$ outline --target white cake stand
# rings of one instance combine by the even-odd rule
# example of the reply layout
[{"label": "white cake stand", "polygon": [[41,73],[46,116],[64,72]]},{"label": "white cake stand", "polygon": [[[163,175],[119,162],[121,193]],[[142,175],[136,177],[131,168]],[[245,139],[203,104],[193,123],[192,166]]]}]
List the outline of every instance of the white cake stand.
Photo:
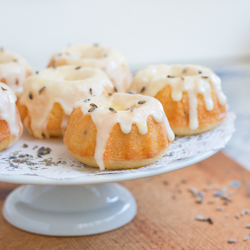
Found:
[{"label": "white cake stand", "polygon": [[[3,212],[4,218],[11,224],[16,227],[29,232],[45,235],[56,236],[75,236],[96,234],[105,232],[116,229],[128,223],[135,217],[137,210],[137,206],[134,198],[130,192],[122,186],[113,182],[129,180],[156,175],[176,170],[194,164],[211,156],[217,152],[212,150],[204,153],[200,153],[195,156],[175,161],[164,167],[135,172],[89,176],[71,179],[63,179],[59,180],[29,175],[0,175],[0,181],[5,182],[21,184],[25,184],[12,191],[5,201]],[[224,140],[228,143],[230,136]]]}]

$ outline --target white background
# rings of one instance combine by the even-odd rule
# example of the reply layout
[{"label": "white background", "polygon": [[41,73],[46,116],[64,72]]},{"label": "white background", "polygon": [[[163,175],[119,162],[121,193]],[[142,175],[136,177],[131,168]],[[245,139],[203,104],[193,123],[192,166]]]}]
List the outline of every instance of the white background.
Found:
[{"label": "white background", "polygon": [[70,44],[81,43],[97,43],[116,48],[126,55],[129,63],[134,69],[149,64],[165,62],[170,63],[197,63],[235,60],[237,58],[246,58],[250,56],[250,0],[177,0],[173,1],[147,0],[120,1],[116,0],[103,1],[93,0],[89,1],[71,0],[47,0],[0,0],[0,46],[21,53],[33,65],[35,70],[45,67],[52,53]]}]

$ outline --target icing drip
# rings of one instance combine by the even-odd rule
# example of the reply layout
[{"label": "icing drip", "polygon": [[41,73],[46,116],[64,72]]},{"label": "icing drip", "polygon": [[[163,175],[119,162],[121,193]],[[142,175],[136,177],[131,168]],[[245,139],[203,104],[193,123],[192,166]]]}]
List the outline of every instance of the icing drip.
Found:
[{"label": "icing drip", "polygon": [[184,91],[186,91],[188,95],[189,101],[189,127],[194,130],[199,127],[197,105],[198,107],[198,101],[197,96],[199,93],[203,95],[204,100],[206,109],[209,111],[213,110],[214,106],[211,94],[212,91],[211,86],[212,86],[218,98],[220,105],[225,105],[227,101],[226,97],[223,93],[221,87],[221,81],[219,77],[211,70],[205,67],[193,65],[174,65],[170,66],[166,65],[159,65],[157,66],[149,66],[143,70],[139,71],[135,76],[132,82],[131,92],[132,91],[139,93],[143,90],[143,94],[151,96],[154,96],[167,85],[171,86],[172,91],[171,94],[172,99],[177,102],[181,100]]},{"label": "icing drip", "polygon": [[23,90],[22,83],[25,79],[27,75],[27,73],[31,73],[32,69],[30,65],[19,55],[15,53],[3,50],[0,50],[0,80],[6,79],[5,80],[7,85],[13,90],[16,95],[20,95],[21,94]]},{"label": "icing drip", "polygon": [[[135,124],[138,128],[139,133],[143,135],[148,132],[147,121],[148,117],[151,115],[156,122],[160,122],[164,121],[164,123],[169,141],[173,141],[175,136],[171,129],[165,114],[162,106],[160,102],[154,98],[148,96],[120,93],[116,93],[111,96],[92,97],[88,103],[80,101],[75,104],[75,108],[80,107],[84,115],[89,114],[96,126],[97,132],[95,153],[94,157],[100,169],[104,170],[105,168],[103,160],[103,155],[104,155],[106,146],[111,132],[115,124],[119,124],[122,132],[126,134],[130,133],[133,124]],[[90,107],[90,103],[95,103],[98,107],[93,112],[89,112]],[[143,104],[139,104],[137,103],[142,100],[147,101]],[[111,112],[109,109],[111,106],[115,111]],[[133,108],[133,111],[130,109]]]},{"label": "icing drip", "polygon": [[62,119],[61,128],[63,132],[65,131],[69,117],[73,109],[74,103],[91,95],[90,92],[96,96],[100,96],[104,93],[113,92],[113,85],[105,74],[101,71],[97,69],[87,67],[78,69],[74,66],[60,66],[62,67],[50,68],[41,71],[37,74],[31,76],[23,82],[24,91],[20,99],[20,104],[26,106],[28,110],[28,115],[24,121],[25,126],[29,128],[29,123],[34,136],[41,138],[44,133],[45,137],[49,137],[47,130],[47,125],[48,117],[55,103],[59,103],[61,106],[64,112]]},{"label": "icing drip", "polygon": [[14,136],[18,136],[20,134],[20,130],[22,130],[22,127],[19,116],[16,112],[16,107],[15,103],[16,101],[16,97],[12,90],[5,84],[0,82],[0,120],[4,120],[7,122],[10,132],[10,134]]},{"label": "icing drip", "polygon": [[85,67],[91,67],[100,69],[104,71],[108,76],[113,83],[115,85],[119,92],[125,92],[129,88],[131,81],[131,74],[128,68],[127,63],[123,55],[122,55],[117,51],[113,49],[98,46],[82,45],[75,45],[64,49],[55,54],[54,55],[52,60],[55,62],[60,60],[64,60],[68,63],[66,64]]}]

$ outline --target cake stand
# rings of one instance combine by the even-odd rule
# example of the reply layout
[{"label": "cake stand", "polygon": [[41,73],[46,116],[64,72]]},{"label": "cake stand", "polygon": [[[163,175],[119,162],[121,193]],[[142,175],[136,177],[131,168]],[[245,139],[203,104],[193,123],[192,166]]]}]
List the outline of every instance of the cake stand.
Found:
[{"label": "cake stand", "polygon": [[[9,223],[18,228],[33,233],[52,236],[74,236],[89,235],[101,233],[116,229],[128,223],[135,217],[137,210],[136,202],[132,194],[124,187],[113,182],[137,179],[156,175],[180,169],[203,160],[215,154],[218,150],[211,150],[206,152],[200,153],[195,156],[175,161],[166,166],[142,171],[123,173],[89,176],[70,179],[52,179],[33,175],[0,175],[0,181],[19,184],[26,184],[17,188],[9,194],[4,204],[3,213],[4,217]],[[225,139],[226,144],[231,136]]]}]

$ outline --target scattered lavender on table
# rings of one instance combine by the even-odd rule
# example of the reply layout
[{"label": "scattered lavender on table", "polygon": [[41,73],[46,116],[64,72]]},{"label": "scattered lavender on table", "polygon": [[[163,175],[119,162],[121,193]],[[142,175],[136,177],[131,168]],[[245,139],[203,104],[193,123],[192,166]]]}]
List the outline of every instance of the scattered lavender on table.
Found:
[{"label": "scattered lavender on table", "polygon": [[234,238],[230,238],[228,241],[228,243],[236,243],[238,241]]},{"label": "scattered lavender on table", "polygon": [[194,197],[198,196],[199,193],[198,192],[196,188],[189,188],[188,191],[191,192]]},{"label": "scattered lavender on table", "polygon": [[186,182],[187,184],[187,179],[183,178],[181,181],[181,183],[185,184]]},{"label": "scattered lavender on table", "polygon": [[222,211],[224,209],[221,207],[216,207],[217,212],[218,211]]},{"label": "scattered lavender on table", "polygon": [[198,203],[202,203],[203,202],[204,194],[203,192],[198,192],[198,197],[196,199],[197,204]]},{"label": "scattered lavender on table", "polygon": [[243,216],[247,214],[250,214],[250,213],[249,209],[243,209],[241,212],[241,216]]},{"label": "scattered lavender on table", "polygon": [[236,187],[234,188],[239,187],[240,187],[240,182],[236,180],[234,182],[233,180],[230,184],[230,187]]},{"label": "scattered lavender on table", "polygon": [[238,219],[241,217],[239,216],[241,215],[237,214],[234,216]]},{"label": "scattered lavender on table", "polygon": [[177,195],[175,193],[172,197],[172,199],[176,199],[177,197]]},{"label": "scattered lavender on table", "polygon": [[169,181],[168,180],[164,180],[163,183],[164,185],[168,185],[169,183]]},{"label": "scattered lavender on table", "polygon": [[206,221],[210,224],[213,224],[213,222],[211,218],[207,218],[201,215],[198,215],[198,217],[197,215],[195,219],[199,221]]}]

